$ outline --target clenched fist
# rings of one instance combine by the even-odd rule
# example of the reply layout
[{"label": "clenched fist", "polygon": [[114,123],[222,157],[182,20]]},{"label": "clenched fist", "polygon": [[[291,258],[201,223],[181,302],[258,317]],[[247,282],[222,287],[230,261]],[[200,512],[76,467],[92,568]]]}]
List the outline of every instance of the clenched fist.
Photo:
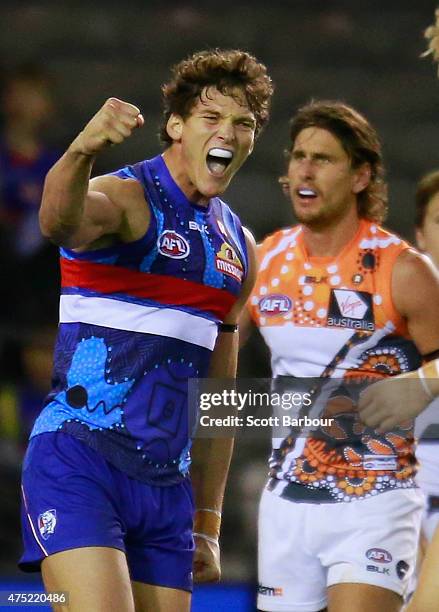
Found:
[{"label": "clenched fist", "polygon": [[144,125],[144,120],[139,108],[127,102],[114,98],[109,98],[89,122],[75,140],[72,144],[71,149],[84,155],[94,156],[107,146],[111,144],[120,144],[132,134],[133,130]]},{"label": "clenched fist", "polygon": [[221,573],[220,564],[220,551],[218,543],[211,539],[207,540],[198,535],[194,534],[195,545],[194,562],[194,580],[196,583],[217,582],[220,580]]}]

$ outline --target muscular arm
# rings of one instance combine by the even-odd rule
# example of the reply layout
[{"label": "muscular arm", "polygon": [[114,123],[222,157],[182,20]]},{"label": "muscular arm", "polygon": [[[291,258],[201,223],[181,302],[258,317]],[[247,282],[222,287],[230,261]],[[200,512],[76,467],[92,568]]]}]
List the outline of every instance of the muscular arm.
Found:
[{"label": "muscular arm", "polygon": [[[194,441],[192,456],[193,462],[191,473],[195,494],[196,509],[211,509],[220,514],[222,507],[224,494],[233,448],[233,438],[223,438],[203,439],[199,438]],[[220,332],[217,339],[208,374],[210,378],[236,378],[239,341],[238,333]],[[228,324],[237,324],[241,312],[254,285],[256,270],[255,245],[254,240],[250,233],[245,230],[249,261],[249,271],[238,300],[224,322]],[[195,556],[195,570],[198,581],[209,581],[219,579],[219,559],[216,567],[209,567],[200,556]],[[204,531],[203,518],[196,517],[195,531]],[[205,517],[208,522],[212,522],[212,517],[206,513]],[[214,539],[217,534],[211,532],[206,534]]]},{"label": "muscular arm", "polygon": [[392,279],[392,295],[394,304],[399,313],[406,318],[409,331],[412,338],[421,354],[426,354],[439,348],[439,275],[427,257],[413,250],[402,252],[395,263]]},{"label": "muscular arm", "polygon": [[96,155],[110,144],[118,144],[130,136],[134,129],[144,123],[139,108],[111,97],[89,122],[60,159],[47,174],[40,211],[40,222],[42,233],[55,243],[72,248],[84,248],[106,235],[117,234],[124,231],[125,216],[130,197],[126,198],[127,187],[124,181],[115,177],[101,177],[90,182],[90,176]]},{"label": "muscular arm", "polygon": [[[415,251],[408,251],[401,254],[395,264],[392,280],[392,295],[395,307],[406,318],[409,331],[420,353],[424,355],[439,349],[439,276],[429,260]],[[430,402],[433,396],[439,395],[439,376],[434,362],[419,370],[381,381],[367,388],[361,395],[359,406],[361,419],[369,426],[388,430],[406,420],[417,416]],[[420,375],[424,377],[423,384]]]}]

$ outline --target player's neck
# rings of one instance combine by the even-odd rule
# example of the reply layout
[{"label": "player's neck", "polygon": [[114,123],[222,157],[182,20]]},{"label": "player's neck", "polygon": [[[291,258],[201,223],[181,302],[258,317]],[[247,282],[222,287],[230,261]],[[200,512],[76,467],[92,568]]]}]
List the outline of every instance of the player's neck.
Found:
[{"label": "player's neck", "polygon": [[324,227],[315,228],[303,225],[303,238],[307,253],[309,257],[337,257],[343,249],[353,238],[357,232],[360,224],[360,220],[355,208],[352,213],[337,221]]},{"label": "player's neck", "polygon": [[179,148],[174,145],[166,149],[163,154],[163,158],[170,173],[174,181],[189,200],[194,203],[201,205],[207,206],[209,202],[209,199],[203,196],[195,187],[190,180],[181,157]]}]

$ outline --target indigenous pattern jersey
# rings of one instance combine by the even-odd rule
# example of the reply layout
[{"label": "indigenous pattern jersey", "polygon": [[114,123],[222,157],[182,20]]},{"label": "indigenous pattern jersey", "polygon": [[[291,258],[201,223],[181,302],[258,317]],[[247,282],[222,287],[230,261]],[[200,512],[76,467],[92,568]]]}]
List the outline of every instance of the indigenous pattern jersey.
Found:
[{"label": "indigenous pattern jersey", "polygon": [[158,157],[122,169],[114,174],[124,179],[135,179],[141,183],[151,211],[151,222],[146,234],[137,241],[81,253],[61,248],[62,288],[60,302],[60,327],[55,351],[54,386],[30,436],[57,431],[66,432],[82,440],[123,471],[142,481],[163,484],[178,482],[188,471],[191,429],[196,417],[188,413],[188,378],[206,376],[211,354],[216,340],[218,326],[237,299],[247,271],[247,254],[244,235],[239,220],[219,198],[213,198],[207,207],[196,205],[188,200],[173,180],[162,157]]},{"label": "indigenous pattern jersey", "polygon": [[[419,354],[409,337],[404,320],[395,309],[391,296],[391,277],[393,264],[400,253],[409,247],[402,239],[363,219],[355,236],[336,258],[307,257],[301,226],[279,231],[266,238],[260,247],[258,280],[249,302],[250,313],[271,352],[273,377],[289,376],[299,378],[313,377],[319,383],[308,415],[325,417],[319,430],[305,435],[274,439],[270,468],[272,477],[287,482],[281,496],[300,501],[349,501],[371,496],[393,488],[414,486],[414,462],[411,426],[383,435],[362,425],[356,414],[357,394],[351,390],[366,379],[395,375],[418,368],[421,363]],[[315,408],[326,392],[325,407],[316,413]]]}]

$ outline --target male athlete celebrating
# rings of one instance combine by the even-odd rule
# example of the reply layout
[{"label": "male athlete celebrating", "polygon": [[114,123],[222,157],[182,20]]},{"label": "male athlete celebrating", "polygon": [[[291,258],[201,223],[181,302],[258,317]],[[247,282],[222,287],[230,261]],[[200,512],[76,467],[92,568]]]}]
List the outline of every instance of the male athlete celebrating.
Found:
[{"label": "male athlete celebrating", "polygon": [[[189,611],[192,580],[193,540],[192,536],[193,500],[188,478],[191,419],[187,406],[187,379],[194,376],[235,376],[237,347],[236,320],[254,281],[252,239],[226,204],[218,198],[253,149],[254,139],[267,120],[272,86],[265,67],[244,51],[200,51],[175,67],[172,80],[164,86],[164,119],[161,135],[167,148],[162,155],[90,180],[94,159],[108,144],[120,144],[145,122],[137,106],[111,97],[90,121],[47,175],[40,216],[42,233],[61,246],[62,292],[60,306],[60,327],[55,353],[54,386],[34,427],[23,470],[23,523],[25,550],[21,563],[24,569],[41,569],[47,591],[69,591],[71,610]],[[194,565],[198,580],[216,580],[219,576],[218,538],[221,506],[232,446],[230,440],[204,441],[195,443],[194,462],[196,555]]]},{"label": "male athlete celebrating", "polygon": [[[363,116],[344,103],[318,101],[301,108],[291,122],[288,169],[282,183],[291,200],[299,225],[269,235],[260,247],[258,278],[250,300],[250,313],[271,351],[273,376],[311,377],[320,379],[315,389],[315,404],[329,388],[324,415],[335,419],[333,425],[299,438],[290,436],[276,443],[270,463],[270,478],[261,500],[259,527],[259,609],[272,611],[315,612],[328,606],[330,612],[396,612],[401,606],[408,579],[414,568],[422,503],[413,479],[414,461],[409,428],[384,435],[362,425],[356,413],[355,381],[396,375],[420,366],[420,356],[437,348],[439,339],[439,285],[431,268],[422,257],[399,238],[379,226],[387,209],[380,144],[374,129]],[[276,295],[284,307],[270,310],[268,297]]]}]

